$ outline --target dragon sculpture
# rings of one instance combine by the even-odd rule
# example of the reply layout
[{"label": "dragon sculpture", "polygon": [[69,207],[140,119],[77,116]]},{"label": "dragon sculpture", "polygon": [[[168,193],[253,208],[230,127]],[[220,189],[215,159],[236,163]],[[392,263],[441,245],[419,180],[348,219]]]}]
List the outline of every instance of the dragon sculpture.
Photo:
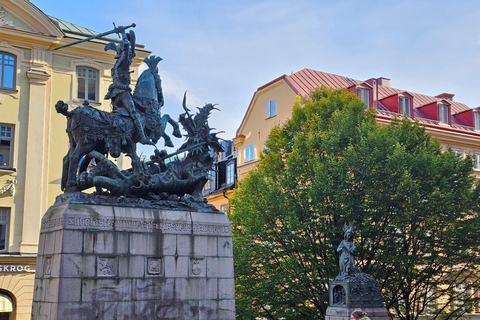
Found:
[{"label": "dragon sculpture", "polygon": [[[207,103],[193,117],[186,105],[186,93],[183,102],[184,113],[179,116],[179,122],[175,121],[167,114],[161,115],[160,111],[164,104],[163,94],[157,65],[163,59],[155,56],[147,57],[144,61],[148,67],[139,78],[132,95],[129,85],[129,72],[135,37],[133,31],[125,32],[126,29],[136,25],[118,28],[100,35],[116,32],[122,35],[123,42],[119,45],[112,43],[106,45],[105,50],[115,50],[117,62],[112,69],[113,84],[109,88],[106,99],[112,99],[113,112],[107,112],[98,110],[85,101],[83,106],[68,112],[68,104],[59,100],[55,106],[57,112],[67,116],[67,132],[69,139],[69,150],[63,160],[62,189],[65,193],[72,193],[95,187],[97,194],[106,194],[119,197],[154,199],[188,195],[202,203],[201,192],[213,163],[213,152],[223,151],[216,133],[208,126],[208,119],[215,106]],[[166,146],[173,147],[173,142],[165,131],[168,123],[172,126],[174,137],[182,137],[178,122],[182,125],[187,134],[185,142],[177,151],[170,155],[164,150],[160,151],[156,149],[149,161],[142,162],[136,153],[136,143],[155,144],[163,137]],[[122,153],[132,158],[132,169],[120,170],[108,157],[118,158]],[[121,63],[122,55],[125,55],[125,62]]]}]

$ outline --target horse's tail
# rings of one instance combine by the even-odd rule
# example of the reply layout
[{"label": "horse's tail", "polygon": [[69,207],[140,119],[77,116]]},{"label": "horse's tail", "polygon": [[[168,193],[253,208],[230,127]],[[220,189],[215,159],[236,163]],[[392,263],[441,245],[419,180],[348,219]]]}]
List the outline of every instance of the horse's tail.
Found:
[{"label": "horse's tail", "polygon": [[60,113],[67,117],[71,117],[72,116],[72,112],[68,111],[68,104],[65,103],[61,100],[60,100],[55,104],[55,108],[58,114],[59,113]]}]

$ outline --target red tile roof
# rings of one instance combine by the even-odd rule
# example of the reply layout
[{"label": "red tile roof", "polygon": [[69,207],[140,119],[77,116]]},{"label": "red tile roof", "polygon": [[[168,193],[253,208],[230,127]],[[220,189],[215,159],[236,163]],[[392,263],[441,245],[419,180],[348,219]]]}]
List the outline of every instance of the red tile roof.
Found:
[{"label": "red tile roof", "polygon": [[[309,95],[311,91],[321,86],[330,87],[334,89],[347,88],[353,85],[365,83],[365,81],[356,80],[351,78],[313,70],[309,69],[303,69],[288,76],[284,75],[258,88],[257,92],[265,88],[278,81],[284,80],[296,94],[305,97]],[[446,101],[451,105],[451,116],[456,114],[471,109],[464,104],[447,99],[453,97],[453,94],[441,94],[436,97],[410,92],[406,92],[413,97],[414,118],[427,125],[438,125],[438,121],[428,119],[428,117],[419,107],[436,102]],[[378,85],[378,96],[377,100],[383,99],[393,95],[405,93],[406,91],[382,85]],[[465,127],[461,120],[456,117],[452,117],[451,127],[465,131],[474,131],[474,129],[469,127]],[[378,101],[377,111],[377,115],[385,117],[393,117],[394,113],[390,112],[380,101]],[[242,121],[237,131],[237,136],[252,106],[253,98]]]},{"label": "red tile roof", "polygon": [[[303,69],[284,78],[297,95],[306,96],[314,89],[321,86],[331,87],[334,89],[347,88],[354,84],[361,84],[363,81],[353,79],[345,77],[309,69]],[[415,108],[434,102],[438,102],[444,100],[444,99],[426,95],[409,92],[414,98],[413,101]],[[406,91],[386,86],[378,85],[378,99],[380,100],[389,96],[405,92]],[[465,104],[452,101],[448,101],[451,105],[451,113],[452,115],[469,109]]]}]

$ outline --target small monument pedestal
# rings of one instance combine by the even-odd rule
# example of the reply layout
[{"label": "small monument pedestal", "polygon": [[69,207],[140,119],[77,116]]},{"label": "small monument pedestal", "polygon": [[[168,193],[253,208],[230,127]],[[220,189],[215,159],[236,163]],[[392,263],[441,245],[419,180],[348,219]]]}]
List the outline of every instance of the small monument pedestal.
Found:
[{"label": "small monument pedestal", "polygon": [[33,302],[32,319],[39,320],[66,319],[70,320],[113,319],[215,319],[222,320],[235,319],[234,281],[231,227],[228,218],[219,211],[204,212],[128,207],[117,205],[103,205],[80,203],[65,196],[57,197],[57,203],[48,209],[42,220]]},{"label": "small monument pedestal", "polygon": [[377,280],[360,270],[356,265],[354,259],[354,252],[356,248],[353,242],[355,228],[352,226],[344,226],[345,237],[338,247],[337,251],[341,253],[340,258],[340,272],[334,280],[329,282],[329,306],[326,312],[325,320],[350,320],[352,311],[359,310],[368,314],[366,316],[372,320],[389,320],[388,310],[384,307],[381,291]]},{"label": "small monument pedestal", "polygon": [[372,320],[389,320],[388,312],[384,305],[378,282],[370,276],[362,272],[357,272],[338,280],[339,276],[334,280],[329,282],[329,306],[326,312],[326,320],[350,320],[351,313],[356,310],[360,310],[367,313],[368,318]]}]

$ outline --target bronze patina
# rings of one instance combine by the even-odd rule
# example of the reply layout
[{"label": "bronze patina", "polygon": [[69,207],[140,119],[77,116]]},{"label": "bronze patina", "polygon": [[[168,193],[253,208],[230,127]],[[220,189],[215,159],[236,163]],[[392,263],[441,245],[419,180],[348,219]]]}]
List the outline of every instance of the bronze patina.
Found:
[{"label": "bronze patina", "polygon": [[[202,202],[201,192],[212,166],[214,153],[223,151],[216,133],[209,127],[208,118],[213,110],[217,110],[212,103],[199,108],[197,114],[191,115],[186,105],[186,94],[183,103],[184,112],[179,117],[178,122],[172,119],[168,114],[160,115],[164,102],[161,81],[158,71],[158,64],[162,59],[156,56],[150,56],[144,60],[148,68],[141,74],[132,93],[130,85],[130,66],[135,55],[135,32],[127,29],[136,25],[124,27],[120,26],[111,31],[89,38],[93,38],[116,32],[121,36],[120,43],[109,42],[104,49],[116,51],[114,66],[111,71],[113,80],[104,99],[111,99],[112,112],[98,110],[85,101],[83,105],[68,112],[68,105],[62,101],[57,101],[56,110],[67,117],[67,132],[69,139],[69,150],[63,160],[62,189],[65,193],[78,192],[94,186],[97,194],[121,197],[151,199],[170,199],[188,196],[189,201]],[[155,150],[149,161],[141,161],[136,152],[137,143],[155,145],[162,137],[166,146],[173,147],[173,142],[166,132],[167,124],[172,126],[174,136],[181,137],[179,122],[186,132],[185,141],[180,148],[171,154],[164,150]],[[118,158],[123,153],[132,159],[132,167],[127,170],[120,170],[108,157]]]}]

